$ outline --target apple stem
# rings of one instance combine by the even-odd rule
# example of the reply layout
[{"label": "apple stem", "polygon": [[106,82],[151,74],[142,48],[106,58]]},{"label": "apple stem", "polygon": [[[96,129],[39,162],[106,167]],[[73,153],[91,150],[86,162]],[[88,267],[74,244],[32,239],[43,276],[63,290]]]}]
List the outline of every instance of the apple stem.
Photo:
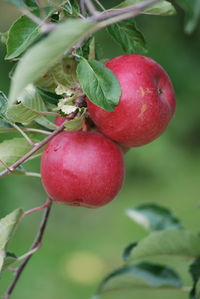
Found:
[{"label": "apple stem", "polygon": [[20,277],[25,267],[28,263],[32,256],[37,250],[40,247],[44,234],[48,220],[52,204],[52,200],[50,199],[46,202],[48,202],[48,205],[47,205],[41,221],[40,227],[35,239],[33,243],[29,252],[21,257],[25,258],[25,259],[19,267],[15,269],[15,275],[13,280],[5,294],[4,293],[3,299],[9,299]]},{"label": "apple stem", "polygon": [[49,198],[44,205],[40,206],[37,207],[32,209],[28,210],[25,212],[24,213],[22,216],[23,219],[24,217],[38,211],[46,208],[51,204],[51,200]]}]

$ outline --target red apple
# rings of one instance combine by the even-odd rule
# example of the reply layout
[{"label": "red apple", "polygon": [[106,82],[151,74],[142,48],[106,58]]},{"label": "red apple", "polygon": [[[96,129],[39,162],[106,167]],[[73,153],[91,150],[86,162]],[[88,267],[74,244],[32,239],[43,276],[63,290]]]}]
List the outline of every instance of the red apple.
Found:
[{"label": "red apple", "polygon": [[151,59],[140,55],[124,55],[112,59],[106,63],[106,67],[112,70],[120,82],[122,92],[119,103],[114,112],[108,112],[97,106],[87,99],[87,102],[90,115],[97,127],[103,134],[127,147],[132,147],[144,145],[152,141],[159,136],[165,130],[175,111],[176,104],[174,91],[169,77],[163,68],[157,63]]},{"label": "red apple", "polygon": [[43,154],[41,164],[41,172],[42,182],[47,193],[53,200],[71,205],[82,206],[92,208],[99,207],[113,200],[116,195],[119,191],[122,185],[124,176],[124,164],[123,155],[119,147],[113,142],[98,132],[85,132],[81,131],[75,132],[67,132],[65,131],[60,133],[51,140],[47,146]]},{"label": "red apple", "polygon": [[65,117],[57,116],[55,119],[55,123],[58,127],[59,126],[67,119]]}]

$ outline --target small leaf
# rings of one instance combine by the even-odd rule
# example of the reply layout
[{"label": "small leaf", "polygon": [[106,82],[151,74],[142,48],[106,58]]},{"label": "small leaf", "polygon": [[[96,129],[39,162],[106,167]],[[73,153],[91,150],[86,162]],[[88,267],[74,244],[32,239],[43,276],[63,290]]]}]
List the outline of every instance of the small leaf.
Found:
[{"label": "small leaf", "polygon": [[10,105],[7,110],[6,115],[8,119],[14,122],[26,123],[27,124],[29,123],[40,116],[38,113],[34,112],[28,108],[26,107],[21,103],[20,104]]},{"label": "small leaf", "polygon": [[186,33],[190,34],[193,32],[197,25],[199,21],[200,17],[200,1],[198,0],[176,0],[176,1],[184,10],[186,15],[185,30]]},{"label": "small leaf", "polygon": [[86,59],[90,58],[89,57],[90,51],[90,47],[91,43],[93,40],[93,39],[91,36],[90,38],[86,40],[84,44],[83,43],[82,47],[78,48],[76,52],[77,52],[78,55],[85,58]]},{"label": "small leaf", "polygon": [[122,255],[122,259],[126,262],[128,260],[131,253],[134,248],[137,244],[137,242],[133,242],[129,244],[124,248],[124,250]]},{"label": "small leaf", "polygon": [[47,110],[43,101],[39,93],[36,88],[32,85],[31,84],[26,87],[28,88],[26,88],[18,99],[18,101],[22,103],[26,108],[28,108],[34,112],[40,113],[38,112],[44,112]]},{"label": "small leaf", "polygon": [[45,117],[41,117],[36,119],[35,118],[35,122],[43,129],[46,129],[52,131],[56,129],[57,127],[55,124],[50,121]]},{"label": "small leaf", "polygon": [[17,57],[25,51],[40,35],[40,29],[39,25],[35,23],[27,17],[26,16],[22,16],[17,20],[16,20],[10,28],[8,33],[7,48],[7,53],[5,59],[12,59]]},{"label": "small leaf", "polygon": [[72,4],[71,6],[70,0],[67,0],[66,3],[62,4],[64,5],[62,6],[65,11],[70,15],[72,15],[73,11]]},{"label": "small leaf", "polygon": [[72,46],[82,38],[87,35],[90,31],[95,25],[95,23],[87,23],[86,21],[79,19],[70,19],[58,25],[57,25],[56,29],[47,36],[46,38],[39,42],[30,49],[25,54],[20,61],[17,66],[12,79],[12,83],[10,93],[10,100],[12,104],[26,86],[31,83],[34,82],[41,77],[54,65],[61,59],[66,51],[72,48]]},{"label": "small leaf", "polygon": [[57,105],[59,100],[61,97],[62,96],[58,95],[55,93],[45,89],[41,88],[38,87],[37,89],[43,100],[52,104]]},{"label": "small leaf", "polygon": [[81,129],[83,125],[83,123],[85,119],[86,109],[84,108],[82,108],[79,115],[77,116],[73,119],[65,123],[65,127],[67,131],[77,131]]},{"label": "small leaf", "polygon": [[161,257],[168,256],[177,258],[178,257],[188,258],[192,258],[200,256],[200,237],[196,234],[184,230],[178,229],[165,229],[167,230],[153,232],[148,236],[138,243],[138,245],[134,247],[134,249],[129,257],[129,261],[134,261],[143,259],[147,259],[157,257]]},{"label": "small leaf", "polygon": [[5,251],[6,248],[8,243],[12,236],[17,225],[18,224],[23,213],[23,210],[21,209],[17,209],[0,220],[0,270],[2,268],[5,256],[6,256]]},{"label": "small leaf", "polygon": [[169,228],[182,228],[182,225],[179,220],[171,211],[164,207],[158,205],[156,204],[146,203],[135,207],[136,208],[128,209],[126,210],[126,214],[137,223],[146,229],[151,231],[162,230]]},{"label": "small leaf", "polygon": [[135,22],[132,20],[127,20],[112,25],[108,27],[107,26],[107,30],[113,38],[122,48],[127,54],[140,53],[145,53],[147,52],[145,39],[144,38],[142,34],[138,29],[136,26]]},{"label": "small leaf", "polygon": [[136,264],[122,267],[114,271],[107,276],[102,282],[99,287],[96,295],[109,291],[115,290],[115,287],[120,288],[121,284],[124,289],[132,287],[138,287],[141,289],[147,287],[150,289],[153,287],[161,288],[164,287],[179,288],[182,286],[182,282],[180,278],[176,272],[172,269],[166,266],[147,262],[142,262]]},{"label": "small leaf", "polygon": [[[2,160],[6,165],[10,166],[29,151],[31,150],[32,146],[23,138],[12,138],[14,139],[6,140],[0,143],[0,160]],[[1,171],[5,170],[4,166],[0,163],[0,171]]]},{"label": "small leaf", "polygon": [[5,1],[10,3],[20,8],[26,6],[23,0],[5,0]]},{"label": "small leaf", "polygon": [[10,132],[13,128],[10,124],[4,121],[0,121],[0,133],[5,133]]},{"label": "small leaf", "polygon": [[77,68],[77,73],[80,84],[84,92],[90,100],[98,106],[108,111],[114,111],[114,107],[118,104],[121,93],[121,90],[119,82],[114,74],[111,70],[107,68],[100,62],[93,60],[89,61],[82,59]]},{"label": "small leaf", "polygon": [[18,7],[18,8],[22,8],[26,6],[30,8],[36,8],[38,7],[35,0],[3,0],[14,5]]},{"label": "small leaf", "polygon": [[5,117],[5,113],[7,109],[7,106],[8,102],[7,98],[3,92],[1,90],[0,93],[0,118],[4,118]]},{"label": "small leaf", "polygon": [[134,248],[137,244],[137,242],[133,242],[131,243],[125,247],[125,248],[122,255],[123,260],[126,261],[128,260],[131,253]]},{"label": "small leaf", "polygon": [[18,99],[18,103],[11,105],[9,105],[6,114],[9,120],[16,122],[25,123],[29,123],[36,118],[40,117],[40,113],[42,112],[46,112],[47,110],[43,101],[37,89],[32,85],[28,85],[21,95]]},{"label": "small leaf", "polygon": [[[156,3],[145,9],[144,8],[143,14],[158,15],[173,15],[177,12],[176,11],[174,7],[170,2],[164,0],[162,1],[158,1],[160,2]],[[125,1],[124,1],[115,7],[117,9],[126,7],[139,3],[144,1],[138,0],[127,0]]]},{"label": "small leaf", "polygon": [[[190,293],[190,299],[198,299],[200,295],[199,282],[200,284],[200,257],[198,257],[190,266],[190,267],[189,271],[192,277],[193,281],[193,287]],[[197,289],[197,285],[198,283],[198,287]]]},{"label": "small leaf", "polygon": [[76,73],[77,62],[76,61],[74,57],[63,57],[61,60],[56,63],[53,67],[49,69],[47,73],[46,73],[35,82],[36,86],[50,91],[51,92],[55,92],[55,90],[59,85],[64,86],[65,89],[71,88],[74,82],[77,82]]},{"label": "small leaf", "polygon": [[6,253],[3,264],[2,269],[3,270],[4,270],[13,264],[17,261],[17,256],[15,254],[8,252],[6,252]]},{"label": "small leaf", "polygon": [[65,11],[68,16],[79,16],[80,12],[80,9],[78,3],[77,4],[76,0],[67,0],[66,3],[62,4],[61,6]]},{"label": "small leaf", "polygon": [[27,170],[21,165],[17,167],[11,174],[12,175],[22,176],[26,175]]}]

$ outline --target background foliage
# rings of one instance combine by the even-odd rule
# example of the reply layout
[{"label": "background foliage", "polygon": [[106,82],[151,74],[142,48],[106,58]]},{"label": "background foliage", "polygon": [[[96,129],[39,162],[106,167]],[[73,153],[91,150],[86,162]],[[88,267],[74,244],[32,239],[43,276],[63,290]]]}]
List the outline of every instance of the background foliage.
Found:
[{"label": "background foliage", "polygon": [[[94,292],[98,283],[104,275],[121,265],[121,253],[126,244],[140,239],[147,233],[133,222],[124,214],[124,210],[142,202],[156,202],[173,210],[182,221],[184,226],[195,232],[199,232],[198,221],[200,212],[198,208],[199,196],[199,189],[200,143],[199,139],[200,127],[200,103],[198,99],[200,93],[199,76],[200,62],[199,58],[200,48],[199,36],[200,32],[200,26],[190,35],[186,35],[183,31],[184,16],[178,9],[178,15],[165,18],[156,16],[141,16],[137,18],[139,27],[144,33],[147,40],[148,55],[160,63],[168,72],[173,82],[177,97],[177,111],[174,119],[165,134],[153,143],[137,149],[133,149],[126,154],[127,177],[123,189],[117,199],[108,205],[96,210],[91,210],[66,207],[60,205],[54,206],[45,238],[43,249],[34,256],[13,295],[13,299],[22,298],[53,298],[88,299]],[[38,178],[10,177],[4,177],[0,182],[0,218],[20,206],[26,209],[42,204],[45,198],[45,194]],[[40,211],[23,221],[8,248],[19,255],[28,249],[36,231],[40,216]],[[122,50],[103,31],[97,34],[97,39],[105,57],[110,58],[122,54]],[[16,17],[17,13],[14,8],[9,5],[1,4],[0,15],[0,31],[5,31]],[[12,67],[12,63],[3,61],[5,50],[1,44],[0,77],[0,89],[7,94],[9,83],[8,73]],[[106,299],[119,298],[142,298],[146,295],[145,291],[127,291],[108,293],[102,297]],[[164,298],[182,299],[187,298],[187,294],[168,290],[151,292],[154,298]],[[186,272],[186,264],[181,261],[172,261],[168,258],[168,263],[176,266],[178,273],[184,273],[184,278],[186,285],[191,283],[191,279]],[[5,272],[1,278],[0,289],[0,295],[8,283],[12,274]],[[32,170],[38,170],[39,162],[30,163]],[[120,0],[112,2],[118,4]]]}]

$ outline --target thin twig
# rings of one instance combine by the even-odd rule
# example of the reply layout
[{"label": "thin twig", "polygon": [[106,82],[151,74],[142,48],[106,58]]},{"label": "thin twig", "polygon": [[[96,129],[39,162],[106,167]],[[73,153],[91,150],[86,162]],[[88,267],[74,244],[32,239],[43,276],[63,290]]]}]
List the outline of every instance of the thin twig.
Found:
[{"label": "thin twig", "polygon": [[105,10],[104,6],[99,2],[101,1],[96,0],[95,1],[100,8],[104,11]]},{"label": "thin twig", "polygon": [[59,114],[55,112],[47,111],[43,112],[41,111],[39,112],[38,113],[38,114],[46,116],[50,115],[51,116],[59,116]]},{"label": "thin twig", "polygon": [[40,26],[44,25],[43,24],[43,20],[42,20],[38,17],[29,11],[27,8],[24,7],[20,9],[22,13],[22,14],[26,16],[36,24]]},{"label": "thin twig", "polygon": [[46,208],[51,204],[51,200],[49,198],[45,203],[44,205],[40,206],[37,207],[26,211],[24,213],[22,216],[24,218],[26,216],[38,211]]},{"label": "thin twig", "polygon": [[[28,252],[21,256],[16,259],[16,262],[19,262],[34,254],[35,252],[39,250],[41,246],[40,247],[40,243],[38,246],[28,251]],[[16,270],[18,269],[15,269],[15,272],[18,272]]]},{"label": "thin twig", "polygon": [[41,13],[42,17],[45,18],[46,16],[44,5],[43,5],[41,0],[37,0],[36,3],[37,3]]},{"label": "thin twig", "polygon": [[86,14],[85,1],[86,0],[80,0],[80,5],[81,13],[85,18]]},{"label": "thin twig", "polygon": [[19,126],[14,123],[11,123],[11,124],[15,129],[21,133],[21,134],[27,141],[31,146],[34,146],[35,144],[29,137]]},{"label": "thin twig", "polygon": [[16,270],[16,272],[13,280],[5,294],[4,293],[3,299],[9,299],[25,267],[31,258],[34,252],[34,248],[35,249],[39,247],[43,238],[47,223],[49,215],[51,208],[52,203],[50,203],[47,207],[43,215],[40,226],[39,230],[30,250],[32,250],[31,254],[30,254],[26,257],[24,261]]},{"label": "thin twig", "polygon": [[140,14],[144,9],[156,3],[162,1],[160,0],[146,0],[148,1],[141,2],[137,4],[133,5],[120,9],[113,9],[107,10],[102,12],[97,15],[88,18],[88,21],[93,21],[97,22],[109,19],[116,17],[122,17],[118,20],[130,18],[131,16],[135,16]]},{"label": "thin twig", "polygon": [[99,13],[96,9],[94,5],[91,0],[85,0],[85,5],[87,9],[91,14],[93,16],[97,15]]},{"label": "thin twig", "polygon": [[42,20],[32,13],[26,8],[24,8],[24,7],[20,9],[22,13],[22,14],[26,16],[36,24],[39,25],[40,29],[40,30],[42,33],[46,33],[50,32],[56,28],[58,26],[54,23],[49,23],[45,20]]},{"label": "thin twig", "polygon": [[[51,135],[52,132],[44,130],[39,129],[31,128],[22,127],[21,130],[23,130],[25,132],[31,132],[47,135]],[[16,132],[16,130],[13,126],[13,128],[5,128],[3,132],[2,130],[1,133],[3,133]]]},{"label": "thin twig", "polygon": [[[54,137],[60,132],[64,129],[65,123],[64,121],[64,123],[60,125],[57,129],[44,139],[40,142],[38,143],[26,154],[12,165],[9,167],[11,170],[12,171],[22,164],[23,163],[37,151],[43,146],[46,144]],[[9,173],[8,168],[0,173],[0,177],[1,177]]]},{"label": "thin twig", "polygon": [[36,177],[41,178],[41,174],[40,173],[30,172],[25,172],[25,176]]},{"label": "thin twig", "polygon": [[135,17],[141,14],[144,10],[145,9],[156,3],[160,2],[162,0],[147,0],[147,1],[126,7],[127,8],[118,9],[114,9],[108,10],[101,12],[94,16],[86,18],[86,21],[91,22],[97,22],[96,26],[95,26],[90,30],[89,34],[83,35],[79,40],[72,48],[72,52],[81,47],[85,39],[89,36],[102,29],[110,25],[120,21]]},{"label": "thin twig", "polygon": [[10,168],[5,162],[0,159],[0,163],[8,170],[8,173],[12,173],[13,169]]},{"label": "thin twig", "polygon": [[23,131],[30,132],[38,133],[46,135],[51,135],[52,132],[44,130],[37,129],[33,128],[24,128]]}]

